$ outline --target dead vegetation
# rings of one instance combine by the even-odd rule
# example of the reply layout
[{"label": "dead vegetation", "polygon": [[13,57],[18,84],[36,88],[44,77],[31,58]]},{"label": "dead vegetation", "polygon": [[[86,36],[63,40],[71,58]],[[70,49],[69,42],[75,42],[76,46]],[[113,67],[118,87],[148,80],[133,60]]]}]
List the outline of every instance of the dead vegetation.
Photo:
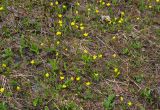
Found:
[{"label": "dead vegetation", "polygon": [[91,1],[83,0],[75,1],[71,0],[67,1],[62,0],[58,1],[32,0],[24,0],[14,1],[2,0],[0,3],[0,84],[0,110],[22,110],[26,109],[33,110],[103,110],[156,110],[160,109],[160,32],[159,21],[160,4],[159,0],[121,0],[89,0]]}]

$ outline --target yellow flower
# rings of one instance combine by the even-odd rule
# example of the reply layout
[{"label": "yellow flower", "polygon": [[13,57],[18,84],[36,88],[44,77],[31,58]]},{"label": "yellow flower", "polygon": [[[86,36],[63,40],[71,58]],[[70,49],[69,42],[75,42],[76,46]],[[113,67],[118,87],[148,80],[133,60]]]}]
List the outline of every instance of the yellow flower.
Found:
[{"label": "yellow flower", "polygon": [[115,75],[115,77],[118,77],[120,75],[120,71],[116,73],[118,74]]},{"label": "yellow flower", "polygon": [[80,6],[80,3],[78,2],[75,4],[78,6]]},{"label": "yellow flower", "polygon": [[7,66],[7,65],[3,63],[2,66],[4,68],[8,67]]},{"label": "yellow flower", "polygon": [[72,23],[71,21],[71,26],[74,26],[75,24],[74,20]]},{"label": "yellow flower", "polygon": [[109,23],[110,24],[113,22],[110,20]]},{"label": "yellow flower", "polygon": [[64,22],[61,20],[59,20],[58,23],[61,24]]},{"label": "yellow flower", "polygon": [[102,58],[102,54],[99,54],[98,57],[101,58]]},{"label": "yellow flower", "polygon": [[121,25],[122,21],[121,20],[118,21]]},{"label": "yellow flower", "polygon": [[34,60],[30,60],[32,61],[30,62],[32,65],[36,63],[35,62]]},{"label": "yellow flower", "polygon": [[91,9],[89,8],[86,10],[91,11]]},{"label": "yellow flower", "polygon": [[135,19],[140,20],[140,18],[138,17]]},{"label": "yellow flower", "polygon": [[53,2],[50,2],[50,6],[53,6]]},{"label": "yellow flower", "polygon": [[149,8],[152,8],[151,4],[150,6],[149,4]]},{"label": "yellow flower", "polygon": [[118,68],[114,68],[114,72],[117,73],[119,71]]},{"label": "yellow flower", "polygon": [[130,100],[128,103],[128,106],[132,106],[132,102]]},{"label": "yellow flower", "polygon": [[63,21],[61,20],[58,21],[58,22],[61,27],[63,24],[62,25]]},{"label": "yellow flower", "polygon": [[63,34],[59,31],[57,32],[56,33],[57,36],[61,36]]},{"label": "yellow flower", "polygon": [[63,25],[64,24],[60,24],[58,25],[62,27]]},{"label": "yellow flower", "polygon": [[119,18],[121,19],[117,22],[122,23],[124,21],[123,18]]},{"label": "yellow flower", "polygon": [[77,30],[79,27],[77,24],[76,26]]},{"label": "yellow flower", "polygon": [[76,9],[75,13],[78,14],[79,13]]},{"label": "yellow flower", "polygon": [[60,76],[60,80],[64,80],[64,76]]},{"label": "yellow flower", "polygon": [[98,13],[99,13],[99,10],[97,8],[95,12]]},{"label": "yellow flower", "polygon": [[68,51],[67,47],[66,49],[65,47],[65,51]]},{"label": "yellow flower", "polygon": [[59,45],[60,43],[60,41],[57,41],[56,44]]},{"label": "yellow flower", "polygon": [[76,77],[76,80],[79,81],[80,79],[80,77]]},{"label": "yellow flower", "polygon": [[59,74],[62,75],[64,74],[60,71]]},{"label": "yellow flower", "polygon": [[74,77],[69,78],[73,81],[74,79]]},{"label": "yellow flower", "polygon": [[47,78],[50,76],[49,73],[46,73],[45,76]]},{"label": "yellow flower", "polygon": [[59,3],[60,2],[56,1],[55,4],[58,5]]},{"label": "yellow flower", "polygon": [[105,5],[105,2],[102,2],[102,5]]},{"label": "yellow flower", "polygon": [[112,40],[115,40],[116,38],[116,36],[114,36],[113,35]]},{"label": "yellow flower", "polygon": [[91,82],[86,82],[86,84],[85,82],[86,86],[90,86],[91,84]]},{"label": "yellow flower", "polygon": [[58,17],[61,18],[62,18],[62,14],[58,14]]},{"label": "yellow flower", "polygon": [[42,43],[39,45],[44,46],[44,43]]},{"label": "yellow flower", "polygon": [[60,55],[58,54],[60,53],[56,52],[56,56]]},{"label": "yellow flower", "polygon": [[117,17],[115,17],[114,20],[117,20]]},{"label": "yellow flower", "polygon": [[109,7],[111,4],[109,3],[105,4]]},{"label": "yellow flower", "polygon": [[83,36],[87,37],[88,35],[88,33],[84,33]]},{"label": "yellow flower", "polygon": [[97,77],[99,74],[98,73],[94,73],[95,76]]},{"label": "yellow flower", "polygon": [[96,55],[93,55],[93,56],[94,61],[97,57]]},{"label": "yellow flower", "polygon": [[81,26],[80,29],[83,30],[84,28],[85,27]]},{"label": "yellow flower", "polygon": [[121,12],[121,16],[124,16],[125,13],[123,12]]},{"label": "yellow flower", "polygon": [[157,4],[160,0],[156,0]]},{"label": "yellow flower", "polygon": [[120,97],[120,101],[123,101],[124,100],[122,96]]},{"label": "yellow flower", "polygon": [[80,23],[80,26],[83,26],[83,23]]},{"label": "yellow flower", "polygon": [[16,88],[17,92],[18,91],[21,89],[18,85]]},{"label": "yellow flower", "polygon": [[87,54],[89,52],[85,49],[83,52]]},{"label": "yellow flower", "polygon": [[118,55],[114,54],[111,56],[115,58],[115,57]]},{"label": "yellow flower", "polygon": [[67,8],[65,5],[61,6],[65,9]]},{"label": "yellow flower", "polygon": [[4,10],[4,7],[2,5],[0,8],[0,11]]},{"label": "yellow flower", "polygon": [[62,88],[66,88],[67,86],[64,84],[63,83]]},{"label": "yellow flower", "polygon": [[119,19],[123,22],[125,20],[122,18]]},{"label": "yellow flower", "polygon": [[108,22],[112,20],[108,17],[105,19],[107,23]]},{"label": "yellow flower", "polygon": [[5,89],[3,87],[1,88],[0,89],[0,93],[3,93]]}]

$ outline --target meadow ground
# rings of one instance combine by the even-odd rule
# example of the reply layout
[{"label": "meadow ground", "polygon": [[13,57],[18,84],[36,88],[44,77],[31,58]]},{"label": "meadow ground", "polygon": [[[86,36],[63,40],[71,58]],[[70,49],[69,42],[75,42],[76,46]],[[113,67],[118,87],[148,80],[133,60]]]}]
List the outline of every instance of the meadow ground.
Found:
[{"label": "meadow ground", "polygon": [[63,0],[56,1],[50,0],[1,0],[0,3],[0,110],[159,110],[160,108],[160,0]]}]

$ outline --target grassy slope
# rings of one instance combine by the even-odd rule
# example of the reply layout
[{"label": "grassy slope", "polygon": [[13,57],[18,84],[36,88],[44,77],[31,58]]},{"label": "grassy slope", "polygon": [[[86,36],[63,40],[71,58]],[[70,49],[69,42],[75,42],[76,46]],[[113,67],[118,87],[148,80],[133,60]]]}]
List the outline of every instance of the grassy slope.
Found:
[{"label": "grassy slope", "polygon": [[[160,22],[160,2],[153,0],[148,1],[142,0],[124,0],[120,1],[116,0],[99,1],[93,0],[86,2],[82,0],[71,2],[59,2],[56,6],[56,2],[51,2],[44,0],[19,0],[12,2],[6,0],[2,0],[0,6],[0,80],[0,109],[22,109],[69,110],[108,110],[112,109],[117,110],[123,109],[136,110],[151,110],[160,108],[160,26],[159,28]],[[61,13],[63,17],[59,17]],[[105,17],[109,17],[108,21]]]}]

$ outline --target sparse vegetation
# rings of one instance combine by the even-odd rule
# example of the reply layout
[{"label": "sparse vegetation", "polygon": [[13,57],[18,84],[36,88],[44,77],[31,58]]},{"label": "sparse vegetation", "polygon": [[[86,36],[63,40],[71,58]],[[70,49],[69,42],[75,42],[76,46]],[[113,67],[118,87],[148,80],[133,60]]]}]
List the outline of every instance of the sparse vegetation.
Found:
[{"label": "sparse vegetation", "polygon": [[160,23],[160,0],[56,0],[1,0],[0,3],[0,110],[159,110],[160,108]]}]

